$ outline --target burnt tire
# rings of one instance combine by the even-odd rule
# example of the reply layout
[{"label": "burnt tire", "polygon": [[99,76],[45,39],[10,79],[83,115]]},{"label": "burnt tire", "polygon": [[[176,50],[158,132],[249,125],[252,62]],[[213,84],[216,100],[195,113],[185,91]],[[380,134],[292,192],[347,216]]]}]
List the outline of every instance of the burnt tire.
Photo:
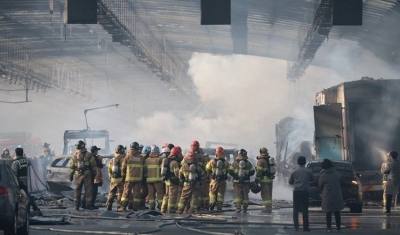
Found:
[{"label": "burnt tire", "polygon": [[362,204],[352,204],[354,205],[350,205],[350,212],[353,213],[362,213]]}]

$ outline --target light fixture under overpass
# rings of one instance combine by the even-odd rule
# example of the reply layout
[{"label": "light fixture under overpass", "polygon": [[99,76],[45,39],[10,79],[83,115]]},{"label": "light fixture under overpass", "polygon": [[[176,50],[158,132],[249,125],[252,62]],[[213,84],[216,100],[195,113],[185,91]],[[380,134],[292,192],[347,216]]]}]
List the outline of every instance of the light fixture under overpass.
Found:
[{"label": "light fixture under overpass", "polygon": [[231,23],[231,0],[201,0],[201,25],[230,25]]}]

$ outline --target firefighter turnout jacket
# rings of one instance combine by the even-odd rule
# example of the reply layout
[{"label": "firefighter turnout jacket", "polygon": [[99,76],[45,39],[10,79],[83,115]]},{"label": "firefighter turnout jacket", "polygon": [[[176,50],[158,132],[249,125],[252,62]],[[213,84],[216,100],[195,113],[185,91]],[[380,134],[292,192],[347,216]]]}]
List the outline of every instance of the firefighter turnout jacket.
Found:
[{"label": "firefighter turnout jacket", "polygon": [[108,172],[109,178],[112,183],[115,183],[122,182],[122,167],[123,161],[125,157],[125,154],[121,153],[116,153],[112,159],[110,160],[108,168]]},{"label": "firefighter turnout jacket", "polygon": [[248,158],[247,156],[239,155],[238,155],[236,159],[232,164],[229,169],[229,173],[233,178],[233,183],[250,183],[250,176],[254,175],[255,171],[253,165],[247,160]]},{"label": "firefighter turnout jacket", "polygon": [[97,165],[95,160],[91,153],[86,150],[86,148],[82,148],[84,149],[76,150],[72,157],[70,165],[70,171],[71,175],[75,174],[84,175],[90,175],[90,176],[96,172]]},{"label": "firefighter turnout jacket", "polygon": [[139,152],[135,153],[135,154],[130,150],[127,155],[124,159],[122,163],[122,178],[129,182],[142,182],[143,178],[147,178],[148,170],[147,165],[145,159],[141,156]]}]

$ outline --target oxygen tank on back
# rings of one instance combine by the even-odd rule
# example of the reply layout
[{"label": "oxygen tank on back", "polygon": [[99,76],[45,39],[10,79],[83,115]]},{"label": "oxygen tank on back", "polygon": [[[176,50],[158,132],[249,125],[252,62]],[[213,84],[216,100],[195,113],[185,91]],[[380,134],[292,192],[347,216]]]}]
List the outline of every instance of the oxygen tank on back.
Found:
[{"label": "oxygen tank on back", "polygon": [[117,177],[119,173],[119,165],[118,167],[119,162],[118,158],[115,157],[113,160],[112,173],[113,178],[117,178]]},{"label": "oxygen tank on back", "polygon": [[239,170],[238,175],[240,179],[243,179],[244,178],[246,174],[245,175],[245,170],[246,162],[243,160],[242,159],[239,163]]},{"label": "oxygen tank on back", "polygon": [[197,177],[196,170],[196,166],[195,164],[191,164],[189,168],[190,172],[189,170],[188,180],[190,183],[194,183],[195,182]]},{"label": "oxygen tank on back", "polygon": [[168,158],[163,158],[162,162],[161,173],[162,178],[165,179],[167,177],[168,167],[169,167],[168,164],[169,163]]},{"label": "oxygen tank on back", "polygon": [[223,162],[222,160],[218,160],[216,164],[216,170],[215,174],[217,178],[222,176],[223,172],[222,173]]},{"label": "oxygen tank on back", "polygon": [[276,172],[275,167],[275,163],[276,165],[275,159],[271,157],[269,160],[269,171],[271,175],[275,175]]},{"label": "oxygen tank on back", "polygon": [[78,161],[77,166],[79,171],[82,171],[84,167],[84,155],[83,153],[79,153],[78,155],[78,159],[77,159]]}]

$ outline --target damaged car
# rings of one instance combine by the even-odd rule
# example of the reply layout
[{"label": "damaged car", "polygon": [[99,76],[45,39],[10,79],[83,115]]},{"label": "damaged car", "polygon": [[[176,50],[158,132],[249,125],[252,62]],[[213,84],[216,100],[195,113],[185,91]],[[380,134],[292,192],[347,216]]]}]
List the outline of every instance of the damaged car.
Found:
[{"label": "damaged car", "polygon": [[[362,195],[362,186],[360,180],[360,176],[355,172],[353,167],[351,163],[344,161],[332,161],[335,169],[341,176],[340,181],[341,188],[344,204],[350,208],[350,212],[355,213],[362,213],[363,204]],[[310,206],[321,206],[321,190],[318,185],[318,181],[322,167],[322,161],[311,161],[306,164],[306,167],[310,169],[313,173],[315,181],[310,184],[309,197],[309,202]]]}]

